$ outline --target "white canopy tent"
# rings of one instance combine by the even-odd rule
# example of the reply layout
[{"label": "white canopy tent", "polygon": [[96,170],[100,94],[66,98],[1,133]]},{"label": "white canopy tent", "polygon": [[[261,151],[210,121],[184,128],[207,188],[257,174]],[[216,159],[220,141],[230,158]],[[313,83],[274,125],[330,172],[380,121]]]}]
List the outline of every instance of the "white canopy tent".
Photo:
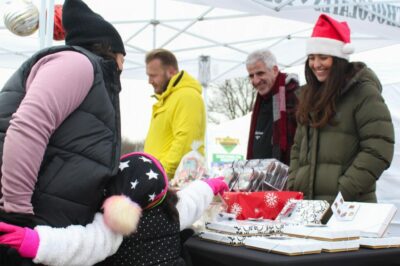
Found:
[{"label": "white canopy tent", "polygon": [[[243,63],[248,53],[262,47],[269,47],[276,55],[282,69],[304,63],[304,39],[310,35],[313,23],[320,12],[304,0],[275,1],[247,0],[232,1],[224,0],[191,0],[179,1],[167,0],[159,1],[119,0],[115,3],[105,0],[83,0],[94,10],[113,23],[121,34],[127,48],[126,65],[122,77],[133,79],[146,79],[143,60],[145,52],[156,47],[163,47],[171,50],[177,55],[181,68],[196,76],[199,72],[199,58],[205,56],[211,60],[209,77],[205,82],[246,75]],[[398,43],[400,39],[397,9],[385,11],[389,17],[385,20],[397,26],[368,23],[372,15],[375,23],[379,19],[362,9],[357,9],[361,15],[350,26],[354,29],[353,40],[358,52]],[[43,31],[27,37],[15,36],[6,29],[1,19],[0,24],[0,67],[15,68],[43,44]],[[47,1],[48,5],[63,4],[63,0],[32,0],[38,8],[45,7],[43,3]],[[2,18],[6,2],[19,0],[0,0],[0,18]],[[321,6],[322,11],[328,11],[334,8]],[[350,12],[349,8],[356,4],[347,3],[347,12]],[[367,8],[375,5],[366,3]],[[46,43],[50,45],[52,41],[47,39]],[[318,5],[325,2],[317,0]],[[53,44],[61,44],[64,42],[53,42]]]},{"label": "white canopy tent", "polygon": [[[107,0],[83,0],[94,10],[113,23],[121,34],[127,49],[126,63],[122,78],[129,79],[145,79],[144,56],[145,52],[157,47],[163,47],[173,51],[177,56],[181,67],[196,77],[199,72],[199,57],[204,56],[210,57],[210,82],[227,78],[247,75],[243,64],[247,54],[256,49],[268,47],[276,54],[281,68],[301,74],[305,57],[304,53],[305,47],[304,41],[311,33],[312,26],[321,11],[328,13],[339,19],[348,21],[353,32],[352,39],[357,52],[364,52],[351,57],[367,62],[377,72],[379,77],[385,77],[384,84],[398,82],[398,74],[387,70],[400,69],[400,60],[396,56],[400,48],[400,1],[376,0],[353,1],[349,0],[287,0],[185,0],[178,1],[168,0],[159,1],[121,0],[111,2]],[[41,47],[39,33],[26,37],[15,36],[4,27],[2,19],[6,0],[0,0],[0,68],[15,69],[27,58]],[[400,206],[400,201],[395,188],[400,186],[399,152],[400,148],[397,144],[393,165],[379,181],[378,192],[380,201],[394,202]],[[399,111],[397,107],[400,99],[400,88],[399,84],[385,86],[384,90],[395,123],[397,140],[399,138]],[[150,103],[144,108],[140,106],[129,114],[143,114],[143,109],[150,110]],[[365,51],[377,48],[374,57],[370,57]],[[44,0],[32,0],[39,8]],[[125,98],[126,105],[135,106],[132,102]],[[376,62],[375,57],[384,57],[383,61]],[[62,4],[63,0],[54,0],[56,4]],[[126,116],[126,121],[137,119]],[[63,42],[53,42],[53,44],[63,44]]]},{"label": "white canopy tent", "polygon": [[365,0],[361,1],[351,0],[337,0],[333,1],[329,0],[238,0],[234,1],[226,0],[180,0],[182,1],[209,6],[232,9],[250,13],[281,18],[309,23],[314,23],[317,17],[321,12],[326,13],[338,19],[347,21],[351,29],[355,32],[378,36],[388,39],[400,40],[400,35],[398,34],[400,30],[400,1],[392,0]]}]

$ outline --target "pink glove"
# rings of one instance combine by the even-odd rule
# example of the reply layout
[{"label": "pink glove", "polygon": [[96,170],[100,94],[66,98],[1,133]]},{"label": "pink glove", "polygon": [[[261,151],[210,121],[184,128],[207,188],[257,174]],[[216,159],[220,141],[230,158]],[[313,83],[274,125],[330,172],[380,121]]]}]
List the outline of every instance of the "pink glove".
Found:
[{"label": "pink glove", "polygon": [[204,179],[203,181],[207,183],[211,188],[213,191],[214,195],[221,194],[219,195],[223,195],[224,191],[228,191],[229,189],[229,188],[225,181],[223,177],[218,177],[216,178],[212,178]]},{"label": "pink glove", "polygon": [[0,237],[0,244],[9,246],[17,250],[21,257],[28,258],[35,258],[37,253],[40,241],[38,233],[34,230],[26,227],[25,228],[5,223],[0,222],[0,233],[2,233]]}]

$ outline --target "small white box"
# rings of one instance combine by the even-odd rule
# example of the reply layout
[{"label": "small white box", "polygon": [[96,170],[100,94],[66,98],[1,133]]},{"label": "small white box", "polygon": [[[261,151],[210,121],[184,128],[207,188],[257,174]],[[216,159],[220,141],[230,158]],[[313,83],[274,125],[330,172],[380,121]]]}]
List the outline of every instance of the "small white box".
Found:
[{"label": "small white box", "polygon": [[339,241],[354,240],[359,239],[360,235],[360,231],[358,230],[342,228],[333,227],[321,225],[299,225],[297,226],[287,226],[283,229],[283,233],[291,236],[303,238],[307,238],[325,241]]},{"label": "small white box", "polygon": [[[360,244],[360,239],[353,239],[355,240],[335,241],[319,241],[322,246],[322,251],[325,252],[343,252],[359,250]],[[314,240],[317,241],[319,240]]]},{"label": "small white box", "polygon": [[359,230],[362,237],[382,237],[385,233],[389,225],[395,214],[397,209],[394,204],[363,203],[358,202],[354,202],[354,204],[359,204],[359,208],[353,220],[345,221],[340,221],[334,216],[331,217],[327,224],[332,227]]},{"label": "small white box", "polygon": [[264,237],[250,237],[245,239],[244,243],[246,247],[275,253],[280,254],[292,256],[310,254],[314,254],[321,253],[322,248],[321,244],[317,241],[306,239],[293,238],[287,237],[289,238],[276,239]]},{"label": "small white box", "polygon": [[242,246],[244,245],[244,241],[246,238],[246,236],[237,235],[233,235],[223,234],[205,230],[199,233],[199,237],[203,239],[211,241],[225,244],[233,246]]},{"label": "small white box", "polygon": [[375,249],[388,248],[396,248],[400,247],[400,236],[387,236],[389,237],[376,238],[368,237],[364,237],[360,238],[360,244],[362,247]]},{"label": "small white box", "polygon": [[235,220],[233,221],[220,221],[206,222],[205,225],[208,230],[216,231],[217,232],[231,234],[236,235],[255,236],[259,236],[275,234],[281,234],[283,226],[283,224],[272,221],[262,220],[264,221],[241,221]]},{"label": "small white box", "polygon": [[299,200],[291,199],[286,202],[284,207],[279,214],[275,220],[286,223],[295,224],[320,224],[323,217],[328,210],[330,205],[327,201],[323,200]]}]

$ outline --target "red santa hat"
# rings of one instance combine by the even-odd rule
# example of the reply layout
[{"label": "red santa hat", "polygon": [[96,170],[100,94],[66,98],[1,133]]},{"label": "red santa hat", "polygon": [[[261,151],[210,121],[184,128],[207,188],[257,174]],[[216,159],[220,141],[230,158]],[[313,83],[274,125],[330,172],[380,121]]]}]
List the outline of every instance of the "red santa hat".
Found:
[{"label": "red santa hat", "polygon": [[314,27],[311,37],[307,41],[306,47],[306,51],[307,55],[312,54],[319,54],[335,56],[341,58],[348,60],[350,54],[354,53],[354,46],[350,42],[350,30],[346,22],[341,22],[337,21],[330,17],[325,14],[321,14],[318,19]]}]

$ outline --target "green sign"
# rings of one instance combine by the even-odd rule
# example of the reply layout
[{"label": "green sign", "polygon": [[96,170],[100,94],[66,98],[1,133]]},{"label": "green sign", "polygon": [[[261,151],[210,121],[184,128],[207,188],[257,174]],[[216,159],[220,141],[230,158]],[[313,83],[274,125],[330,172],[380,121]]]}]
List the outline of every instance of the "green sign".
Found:
[{"label": "green sign", "polygon": [[223,138],[216,138],[217,143],[219,143],[224,149],[227,153],[231,153],[234,148],[239,144],[239,139],[229,137],[225,137]]},{"label": "green sign", "polygon": [[239,154],[213,154],[212,161],[212,162],[219,163],[231,162],[236,160],[240,160],[244,159],[244,156]]},{"label": "green sign", "polygon": [[221,144],[223,148],[224,148],[226,152],[230,153],[237,145],[238,144]]}]

